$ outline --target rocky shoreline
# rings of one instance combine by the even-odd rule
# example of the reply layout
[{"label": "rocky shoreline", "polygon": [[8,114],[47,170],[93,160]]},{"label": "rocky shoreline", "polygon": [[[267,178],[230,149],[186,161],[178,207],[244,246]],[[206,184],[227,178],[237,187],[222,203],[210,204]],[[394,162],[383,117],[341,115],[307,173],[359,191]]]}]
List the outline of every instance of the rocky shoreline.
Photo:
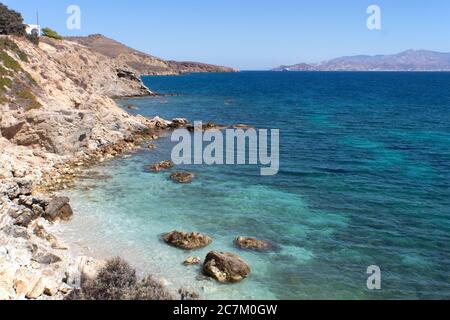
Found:
[{"label": "rocky shoreline", "polygon": [[60,164],[48,172],[44,173],[41,180],[37,181],[22,179],[12,179],[0,182],[0,300],[15,299],[62,299],[74,289],[80,285],[82,279],[92,279],[105,262],[87,256],[73,257],[69,251],[69,247],[61,243],[49,230],[55,229],[60,222],[70,219],[72,212],[69,198],[57,197],[57,192],[70,187],[73,180],[83,174],[84,170],[94,164],[112,159],[126,152],[131,152],[139,148],[142,142],[153,139],[158,130],[150,129],[145,132],[140,132],[129,138],[81,155]]}]

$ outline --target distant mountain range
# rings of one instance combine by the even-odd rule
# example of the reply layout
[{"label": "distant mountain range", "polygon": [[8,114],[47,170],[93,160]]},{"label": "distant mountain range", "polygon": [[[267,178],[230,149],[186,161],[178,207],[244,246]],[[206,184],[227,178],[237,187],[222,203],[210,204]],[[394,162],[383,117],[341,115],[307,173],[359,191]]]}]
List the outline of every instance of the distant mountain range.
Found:
[{"label": "distant mountain range", "polygon": [[316,64],[312,64],[302,63],[289,66],[279,66],[272,71],[450,71],[450,53],[444,53],[425,50],[408,50],[398,54],[388,55],[377,55],[373,56],[365,55],[350,56],[333,59]]},{"label": "distant mountain range", "polygon": [[111,39],[99,34],[83,37],[65,37],[66,40],[78,43],[84,45],[92,50],[115,60],[129,66],[142,75],[168,75],[195,72],[232,72],[237,71],[231,68],[196,62],[187,62],[169,61],[147,54],[131,48],[115,40]]}]

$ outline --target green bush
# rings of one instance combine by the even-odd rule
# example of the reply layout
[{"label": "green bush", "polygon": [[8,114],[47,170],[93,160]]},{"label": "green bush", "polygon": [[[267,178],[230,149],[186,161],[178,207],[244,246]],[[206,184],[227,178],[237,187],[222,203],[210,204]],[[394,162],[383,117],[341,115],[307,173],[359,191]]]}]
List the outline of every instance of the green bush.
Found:
[{"label": "green bush", "polygon": [[23,19],[20,13],[9,9],[4,5],[0,3],[0,34],[5,35],[11,35],[26,36],[25,27],[23,23]]},{"label": "green bush", "polygon": [[42,28],[42,33],[44,36],[58,40],[62,40],[64,38],[55,31],[49,28],[44,28],[43,30]]}]

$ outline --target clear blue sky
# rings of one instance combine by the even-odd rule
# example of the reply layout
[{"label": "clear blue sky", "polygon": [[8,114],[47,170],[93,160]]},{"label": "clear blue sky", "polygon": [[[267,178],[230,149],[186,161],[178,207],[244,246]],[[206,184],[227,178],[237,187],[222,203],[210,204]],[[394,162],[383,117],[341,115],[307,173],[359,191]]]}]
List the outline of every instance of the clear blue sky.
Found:
[{"label": "clear blue sky", "polygon": [[[316,62],[344,55],[396,53],[408,49],[426,49],[450,52],[450,0],[442,0],[261,0],[94,0],[0,0],[8,6],[21,12],[27,22],[35,22],[35,11],[39,11],[42,25],[51,27],[64,35],[86,35],[94,33],[101,33],[142,51],[167,59],[190,60],[226,65],[246,70],[271,68],[283,64],[292,64],[300,62]],[[66,29],[66,8],[71,4],[79,5],[82,11],[82,29],[75,32]],[[382,31],[369,31],[366,26],[367,15],[366,10],[370,4],[380,5],[382,13]]]}]

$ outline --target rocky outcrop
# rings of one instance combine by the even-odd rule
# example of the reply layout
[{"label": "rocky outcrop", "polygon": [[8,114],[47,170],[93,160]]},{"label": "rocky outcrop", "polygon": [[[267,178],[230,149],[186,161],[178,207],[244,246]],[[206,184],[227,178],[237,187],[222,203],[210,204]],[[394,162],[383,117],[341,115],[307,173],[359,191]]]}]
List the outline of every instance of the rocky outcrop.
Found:
[{"label": "rocky outcrop", "polygon": [[219,125],[211,121],[201,125],[201,128],[200,126],[188,125],[186,127],[187,130],[191,132],[198,131],[203,131],[218,130],[222,130],[228,128],[227,126],[223,125]]},{"label": "rocky outcrop", "polygon": [[151,119],[151,125],[156,128],[161,129],[168,129],[170,126],[170,122],[163,119],[159,117],[154,117],[156,118]]},{"label": "rocky outcrop", "polygon": [[173,231],[163,235],[162,238],[166,243],[175,247],[186,250],[190,250],[202,248],[207,246],[212,243],[212,239],[209,237],[196,232],[189,233],[177,231]]},{"label": "rocky outcrop", "polygon": [[245,250],[266,251],[273,249],[273,246],[269,242],[250,237],[237,237],[234,242],[235,245],[239,248]]},{"label": "rocky outcrop", "polygon": [[188,120],[183,118],[174,118],[169,125],[171,128],[176,129],[180,128],[185,127],[189,124]]},{"label": "rocky outcrop", "polygon": [[213,251],[207,254],[203,267],[204,273],[210,276],[219,282],[224,283],[233,283],[241,281],[249,276],[251,269],[249,265],[237,255],[230,253],[226,253]]},{"label": "rocky outcrop", "polygon": [[183,184],[191,183],[195,177],[196,176],[192,173],[188,172],[175,172],[170,175],[170,178],[175,182]]}]

